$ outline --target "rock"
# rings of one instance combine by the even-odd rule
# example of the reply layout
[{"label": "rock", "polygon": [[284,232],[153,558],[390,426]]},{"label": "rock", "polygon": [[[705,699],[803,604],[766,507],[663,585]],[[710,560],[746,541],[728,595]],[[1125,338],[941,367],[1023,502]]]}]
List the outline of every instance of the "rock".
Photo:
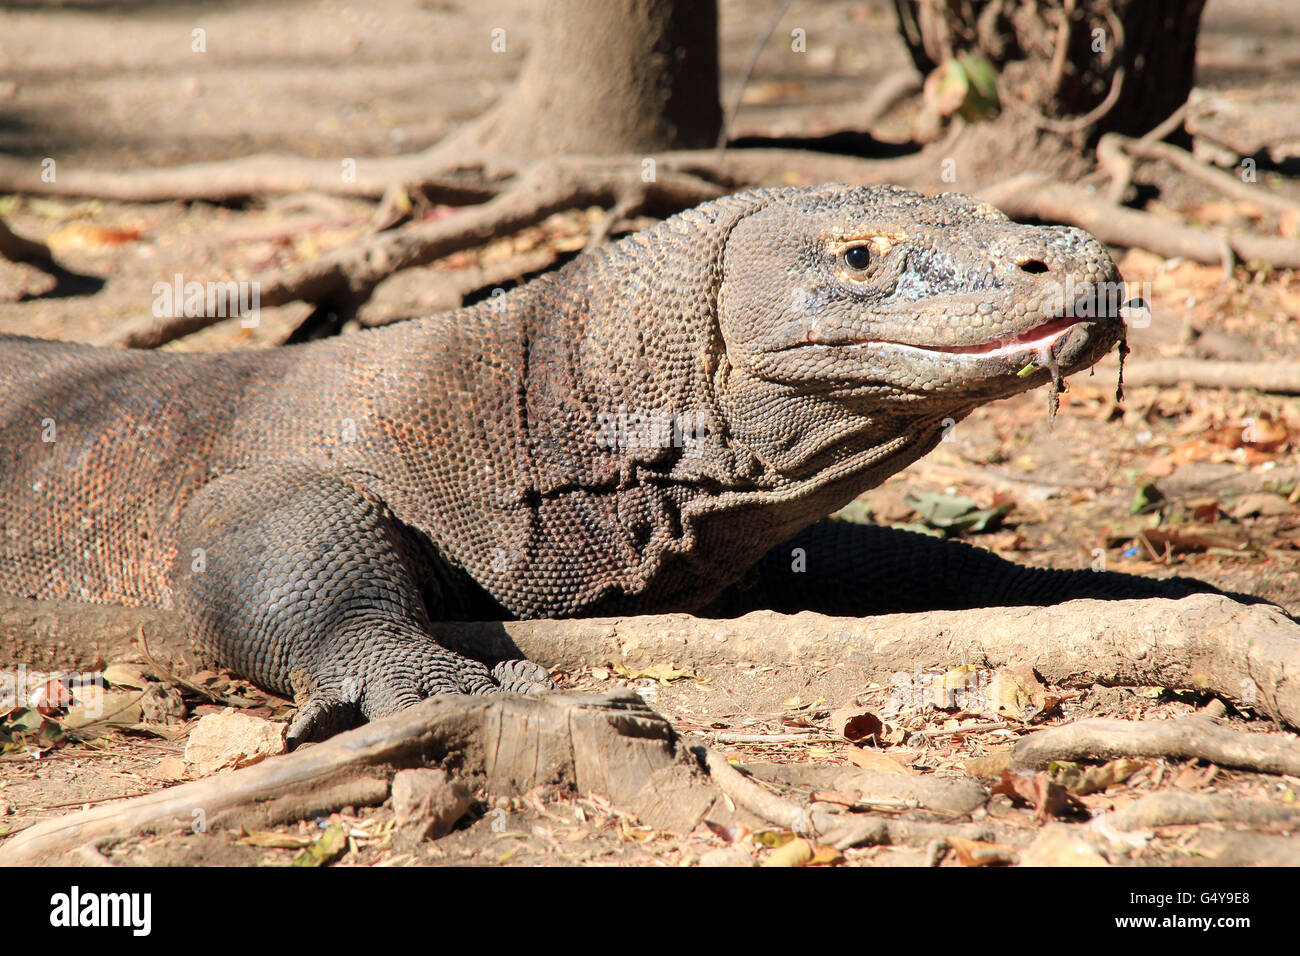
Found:
[{"label": "rock", "polygon": [[723,847],[707,851],[702,854],[698,862],[699,867],[752,867],[756,866],[755,860],[743,851],[733,847]]},{"label": "rock", "polygon": [[147,723],[160,724],[180,723],[187,715],[187,709],[184,698],[179,689],[158,684],[151,684],[144,690],[140,700],[143,721]]},{"label": "rock", "polygon": [[158,780],[166,782],[175,782],[187,779],[189,775],[188,767],[184,760],[178,757],[167,757],[160,760],[153,770],[153,777]]},{"label": "rock", "polygon": [[1231,512],[1234,517],[1239,519],[1258,515],[1265,516],[1288,515],[1296,512],[1296,507],[1288,502],[1286,498],[1279,495],[1265,492],[1245,494],[1238,499]]},{"label": "rock", "polygon": [[1019,865],[1024,866],[1109,866],[1108,862],[1092,843],[1080,836],[1068,825],[1059,823],[1046,825],[1030,846],[1020,856]]},{"label": "rock", "polygon": [[203,716],[191,732],[185,750],[185,761],[192,766],[195,776],[205,776],[224,769],[243,767],[259,762],[266,757],[283,753],[286,749],[284,737],[286,725],[240,713],[233,708],[226,708],[221,713]]},{"label": "rock", "polygon": [[409,845],[428,839],[437,839],[447,834],[470,807],[471,795],[465,783],[438,769],[406,769],[398,772],[394,777],[391,791],[399,842]]}]

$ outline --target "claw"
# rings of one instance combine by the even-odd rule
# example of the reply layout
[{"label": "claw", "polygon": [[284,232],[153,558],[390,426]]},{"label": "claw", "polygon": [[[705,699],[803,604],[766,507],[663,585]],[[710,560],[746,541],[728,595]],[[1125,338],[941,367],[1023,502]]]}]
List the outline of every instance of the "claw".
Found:
[{"label": "claw", "polygon": [[301,743],[323,740],[340,731],[356,725],[359,715],[355,704],[321,695],[312,697],[300,706],[286,733],[286,742],[289,750],[296,749]]},{"label": "claw", "polygon": [[[335,675],[303,672],[295,674],[294,686],[300,707],[287,732],[288,747],[292,749],[305,742],[322,739],[355,726],[364,719],[373,720],[398,712],[428,696],[449,693],[480,695],[501,692],[535,694],[555,687],[546,669],[531,661],[521,659],[499,662],[490,672],[482,663],[457,656],[449,668],[450,653],[430,643],[430,651],[436,655],[437,668],[430,667],[424,678],[413,680],[407,667],[376,667],[363,679],[353,675],[340,682]],[[402,644],[403,662],[409,666],[411,645]]]}]

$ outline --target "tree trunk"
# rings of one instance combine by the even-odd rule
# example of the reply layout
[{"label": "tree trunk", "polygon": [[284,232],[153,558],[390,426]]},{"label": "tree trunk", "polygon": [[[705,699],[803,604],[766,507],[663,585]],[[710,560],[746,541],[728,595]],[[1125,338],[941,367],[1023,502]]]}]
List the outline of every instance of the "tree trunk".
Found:
[{"label": "tree trunk", "polygon": [[[539,9],[526,58],[514,88],[488,114],[452,139],[456,148],[518,156],[569,154],[622,154],[713,146],[720,127],[717,0],[553,0]],[[514,33],[497,39],[516,43]]]},{"label": "tree trunk", "polygon": [[927,75],[942,63],[967,55],[982,57],[997,71],[997,90],[1002,114],[995,123],[1003,128],[998,137],[1012,135],[1005,127],[1020,127],[1032,141],[1034,130],[1056,139],[1061,149],[1088,149],[1107,131],[1136,136],[1151,130],[1186,101],[1193,85],[1196,43],[1204,0],[1066,0],[1049,4],[1040,0],[895,0],[901,34],[918,68]]}]

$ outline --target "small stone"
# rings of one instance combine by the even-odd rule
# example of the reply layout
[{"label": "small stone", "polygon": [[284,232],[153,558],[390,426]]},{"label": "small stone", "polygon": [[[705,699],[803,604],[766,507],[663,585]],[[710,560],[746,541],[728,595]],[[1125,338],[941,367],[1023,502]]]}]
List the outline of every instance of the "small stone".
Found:
[{"label": "small stone", "polygon": [[698,864],[701,867],[753,867],[757,864],[754,859],[746,853],[734,847],[723,847],[707,851],[700,856]]},{"label": "small stone", "polygon": [[395,775],[392,785],[392,801],[398,833],[404,843],[417,843],[429,839],[437,839],[447,834],[470,807],[471,796],[467,785],[442,769],[404,769]]},{"label": "small stone", "polygon": [[1232,516],[1238,519],[1255,516],[1268,516],[1287,515],[1295,513],[1296,507],[1279,495],[1263,492],[1245,494],[1238,500],[1232,510]]},{"label": "small stone", "polygon": [[1109,865],[1105,858],[1092,843],[1082,837],[1066,824],[1048,824],[1040,833],[1029,847],[1020,855],[1019,864],[1023,866],[1041,866],[1104,867]]},{"label": "small stone", "polygon": [[164,686],[160,684],[150,684],[144,691],[140,699],[143,721],[147,723],[168,724],[180,723],[187,716],[187,707],[183,696],[178,688]]},{"label": "small stone", "polygon": [[197,776],[205,776],[224,769],[246,766],[259,762],[266,757],[283,753],[287,750],[284,738],[286,725],[240,713],[229,707],[218,713],[203,716],[191,732],[185,750],[185,759]]},{"label": "small stone", "polygon": [[178,757],[167,757],[160,760],[153,770],[153,777],[158,780],[166,782],[173,782],[188,779],[188,767],[184,760]]}]

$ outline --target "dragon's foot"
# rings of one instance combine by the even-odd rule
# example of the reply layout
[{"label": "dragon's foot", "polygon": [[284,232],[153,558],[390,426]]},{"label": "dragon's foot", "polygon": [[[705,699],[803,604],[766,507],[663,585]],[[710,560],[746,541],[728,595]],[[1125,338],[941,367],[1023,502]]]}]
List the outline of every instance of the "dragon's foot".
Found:
[{"label": "dragon's foot", "polygon": [[[426,698],[440,694],[484,695],[504,691],[531,695],[555,687],[544,667],[523,659],[499,662],[491,670],[480,662],[444,648],[422,634],[395,639],[389,638],[372,646],[359,661],[352,653],[341,653],[309,669],[294,671],[290,677],[299,709],[288,730],[289,747],[311,740],[319,740],[364,721],[391,715]],[[356,647],[349,641],[338,641],[334,647]]]},{"label": "dragon's foot", "polygon": [[554,689],[555,685],[546,669],[540,665],[527,659],[515,659],[500,662],[493,667],[492,675],[501,691],[523,694],[535,694],[548,690]]}]

